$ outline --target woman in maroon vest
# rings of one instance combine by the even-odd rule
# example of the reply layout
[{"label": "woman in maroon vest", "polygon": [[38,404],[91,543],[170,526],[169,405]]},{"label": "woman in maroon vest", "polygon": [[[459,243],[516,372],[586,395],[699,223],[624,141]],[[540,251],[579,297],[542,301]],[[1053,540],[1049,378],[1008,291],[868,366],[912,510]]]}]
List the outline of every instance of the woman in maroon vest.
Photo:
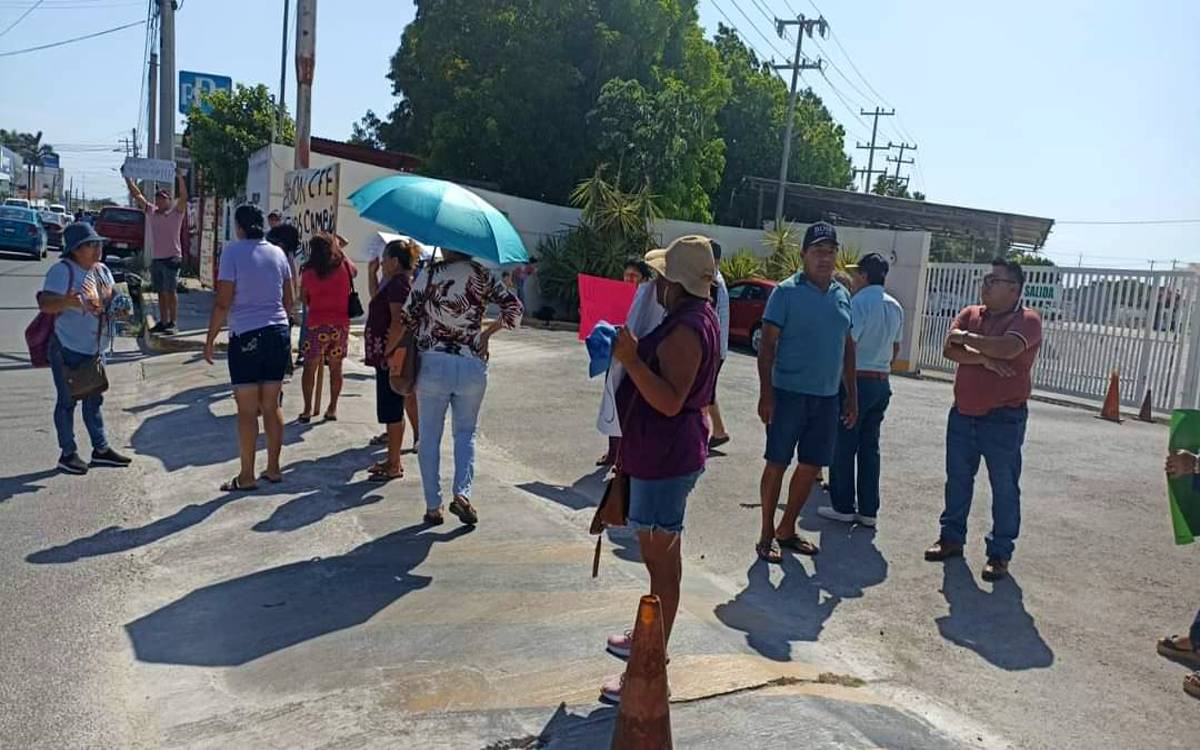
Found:
[{"label": "woman in maroon vest", "polygon": [[[657,299],[668,312],[662,323],[639,342],[626,328],[621,331],[612,354],[628,372],[616,395],[622,433],[618,466],[630,479],[629,525],[637,531],[642,556],[650,575],[651,593],[661,599],[665,637],[668,641],[679,603],[682,566],[680,537],[688,496],[704,469],[708,451],[708,428],[702,411],[711,403],[719,357],[719,322],[708,300],[716,272],[710,240],[697,236],[684,236],[673,241],[667,249],[650,252],[645,260],[658,274],[656,286]],[[607,648],[613,654],[627,659],[632,646],[632,632],[609,637]],[[604,682],[602,696],[613,702],[619,701],[624,675]]]}]

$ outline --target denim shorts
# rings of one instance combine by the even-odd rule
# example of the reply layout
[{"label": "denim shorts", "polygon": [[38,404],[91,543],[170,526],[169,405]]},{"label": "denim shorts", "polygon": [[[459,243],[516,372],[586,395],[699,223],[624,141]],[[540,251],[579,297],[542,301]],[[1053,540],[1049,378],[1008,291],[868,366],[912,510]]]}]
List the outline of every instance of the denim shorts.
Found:
[{"label": "denim shorts", "polygon": [[832,464],[838,428],[839,406],[839,397],[835,395],[825,397],[808,395],[774,388],[775,405],[771,423],[767,427],[766,448],[764,458],[769,463],[786,466],[790,464],[794,454],[799,463],[818,467]]},{"label": "denim shorts", "polygon": [[228,365],[232,386],[237,387],[282,383],[290,356],[289,329],[287,325],[273,325],[230,336],[228,351]]},{"label": "denim shorts", "polygon": [[677,534],[682,532],[688,496],[695,486],[703,470],[688,474],[664,479],[644,480],[630,477],[629,527],[641,531],[663,531]]},{"label": "denim shorts", "polygon": [[153,259],[151,263],[151,279],[153,288],[157,293],[170,292],[176,291],[182,263],[180,258],[171,258],[167,259]]}]

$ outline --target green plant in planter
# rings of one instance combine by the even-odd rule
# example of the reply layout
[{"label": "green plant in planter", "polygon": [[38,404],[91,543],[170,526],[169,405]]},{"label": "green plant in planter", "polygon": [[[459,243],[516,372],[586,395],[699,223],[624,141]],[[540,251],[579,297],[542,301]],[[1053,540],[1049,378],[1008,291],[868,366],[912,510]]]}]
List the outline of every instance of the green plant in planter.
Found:
[{"label": "green plant in planter", "polygon": [[764,264],[764,269],[768,278],[778,281],[788,278],[804,268],[801,250],[801,234],[797,226],[789,223],[777,229],[768,230],[763,237],[763,244],[771,252]]},{"label": "green plant in planter", "polygon": [[731,256],[722,259],[720,263],[720,270],[727,283],[734,283],[745,279],[762,277],[763,273],[762,264],[749,248],[743,248]]}]

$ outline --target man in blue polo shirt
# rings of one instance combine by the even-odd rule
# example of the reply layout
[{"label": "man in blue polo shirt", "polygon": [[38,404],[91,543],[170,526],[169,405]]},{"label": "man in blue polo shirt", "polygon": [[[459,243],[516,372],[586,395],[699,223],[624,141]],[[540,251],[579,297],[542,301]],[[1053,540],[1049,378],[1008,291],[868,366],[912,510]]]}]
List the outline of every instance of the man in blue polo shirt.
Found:
[{"label": "man in blue polo shirt", "polygon": [[898,355],[904,320],[903,308],[898,301],[883,289],[890,264],[880,254],[871,253],[861,258],[852,277],[854,292],[852,300],[853,338],[856,346],[857,378],[860,411],[857,423],[851,427],[842,426],[838,433],[834,461],[831,466],[830,485],[831,506],[818,508],[819,515],[834,520],[874,527],[880,503],[880,439],[881,425],[891,398],[889,375],[892,363]]},{"label": "man in blue polo shirt", "polygon": [[[780,547],[810,555],[818,553],[817,546],[796,534],[796,519],[809,495],[820,467],[832,463],[839,413],[839,385],[843,385],[847,393],[841,407],[843,423],[851,427],[858,418],[855,347],[850,335],[852,315],[849,291],[833,279],[838,245],[835,227],[820,221],[806,230],[802,249],[804,270],[781,283],[769,298],[764,316],[758,365],[760,383],[759,416],[767,426],[766,463],[761,481],[762,527],[756,550],[761,559],[777,564],[781,559]],[[778,526],[774,523],[784,475],[794,454],[798,463],[789,485],[788,506]]]}]

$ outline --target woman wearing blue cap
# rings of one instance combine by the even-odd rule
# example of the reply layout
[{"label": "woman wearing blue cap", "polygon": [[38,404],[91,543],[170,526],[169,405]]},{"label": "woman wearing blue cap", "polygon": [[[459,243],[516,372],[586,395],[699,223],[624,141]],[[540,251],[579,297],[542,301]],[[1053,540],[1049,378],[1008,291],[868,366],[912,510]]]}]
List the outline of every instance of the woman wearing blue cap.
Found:
[{"label": "woman wearing blue cap", "polygon": [[[86,474],[90,466],[125,467],[132,460],[114,450],[108,440],[101,411],[103,400],[102,390],[80,398],[72,396],[68,378],[69,374],[97,357],[102,359],[113,338],[113,322],[116,317],[127,317],[132,308],[127,296],[114,293],[115,282],[109,270],[101,261],[104,239],[87,223],[73,223],[64,230],[62,260],[48,271],[38,301],[39,311],[55,316],[54,331],[49,340],[48,357],[57,395],[54,411],[54,422],[61,453],[57,467],[64,472],[80,475]],[[77,401],[82,401],[83,420],[92,444],[92,461],[86,464],[79,456],[74,433],[74,414]]]}]

